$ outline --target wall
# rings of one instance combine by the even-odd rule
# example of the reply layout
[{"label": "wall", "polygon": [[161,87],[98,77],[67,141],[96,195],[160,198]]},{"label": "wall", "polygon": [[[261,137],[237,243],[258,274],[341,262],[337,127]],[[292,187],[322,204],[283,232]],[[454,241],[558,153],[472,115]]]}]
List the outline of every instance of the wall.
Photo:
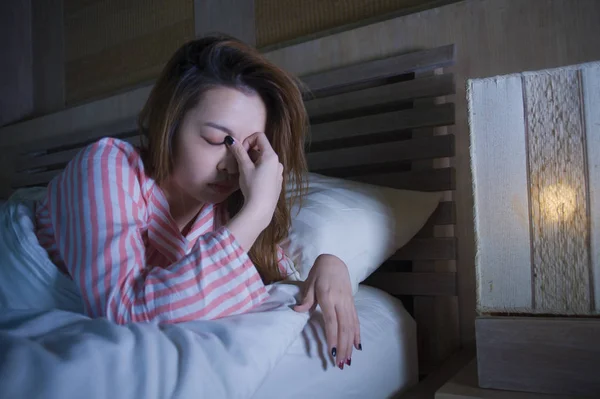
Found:
[{"label": "wall", "polygon": [[402,17],[271,52],[267,56],[282,67],[302,75],[360,61],[421,48],[427,48],[454,43],[457,51],[457,62],[454,68],[457,85],[456,102],[457,120],[453,132],[456,136],[456,149],[457,189],[455,196],[457,211],[458,262],[461,335],[463,343],[474,340],[475,288],[473,206],[469,157],[469,130],[467,116],[466,79],[562,66],[600,59],[600,1],[594,0],[467,0],[462,2]]},{"label": "wall", "polygon": [[194,37],[194,19],[193,0],[172,0],[168,2],[157,0],[89,0],[84,2],[77,0],[62,0],[64,9],[64,38],[65,98],[67,106],[107,96],[154,80],[170,56],[180,45]]},{"label": "wall", "polygon": [[167,2],[156,0],[37,0],[33,8],[33,43],[35,58],[41,62],[34,62],[34,108],[37,115],[101,98],[151,82],[157,77],[167,59],[179,45],[199,34],[216,31],[225,31],[261,47],[303,37],[306,41],[306,35],[319,34],[330,29],[349,29],[349,24],[366,23],[374,18],[389,18],[390,13],[414,11],[435,6],[453,0],[356,0],[332,1],[228,0],[173,0]]},{"label": "wall", "polygon": [[0,45],[1,60],[0,65],[0,126],[16,121],[30,114],[33,109],[32,53],[31,42],[31,0],[2,0],[0,4]]},{"label": "wall", "polygon": [[63,36],[63,15],[62,0],[43,0],[29,1],[8,0],[0,2],[0,35],[3,39],[0,49],[2,60],[0,67],[0,126],[41,115],[57,111],[64,108],[64,59]]},{"label": "wall", "polygon": [[[5,74],[6,84],[11,87],[19,85],[22,93],[32,92],[33,100],[11,101],[4,109],[3,113],[16,115],[7,119],[11,121],[27,116],[43,115],[71,106],[105,97],[146,84],[152,83],[173,51],[181,44],[197,35],[218,31],[227,32],[261,48],[279,46],[292,40],[303,41],[333,29],[339,31],[386,18],[399,12],[408,13],[457,0],[354,0],[332,1],[308,0],[300,2],[296,0],[172,0],[168,2],[157,0],[41,0],[20,2],[12,0],[1,3],[3,16],[12,18],[2,25],[3,36],[12,38],[5,44],[12,47],[5,52],[11,61]],[[33,87],[24,91],[26,79],[31,80]],[[33,63],[27,68],[22,67],[24,62]],[[23,105],[23,101],[33,101],[32,105]],[[16,95],[10,94],[5,97],[14,99]]]},{"label": "wall", "polygon": [[34,114],[41,115],[60,110],[65,107],[65,83],[63,9],[63,0],[37,0],[32,3],[32,30],[33,74]]},{"label": "wall", "polygon": [[254,0],[255,6],[256,43],[257,48],[284,47],[294,41],[299,42],[330,34],[333,30],[339,32],[387,19],[435,7],[452,2],[452,0],[336,0],[332,1],[312,0]]}]

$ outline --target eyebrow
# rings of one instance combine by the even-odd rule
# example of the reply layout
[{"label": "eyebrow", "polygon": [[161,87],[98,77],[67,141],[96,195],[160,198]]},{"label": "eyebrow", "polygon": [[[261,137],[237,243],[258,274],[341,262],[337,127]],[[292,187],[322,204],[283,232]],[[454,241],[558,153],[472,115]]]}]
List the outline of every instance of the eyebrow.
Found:
[{"label": "eyebrow", "polygon": [[227,134],[231,136],[233,136],[233,132],[229,129],[228,128],[218,124],[211,122],[205,122],[204,125],[207,126],[220,130]]}]

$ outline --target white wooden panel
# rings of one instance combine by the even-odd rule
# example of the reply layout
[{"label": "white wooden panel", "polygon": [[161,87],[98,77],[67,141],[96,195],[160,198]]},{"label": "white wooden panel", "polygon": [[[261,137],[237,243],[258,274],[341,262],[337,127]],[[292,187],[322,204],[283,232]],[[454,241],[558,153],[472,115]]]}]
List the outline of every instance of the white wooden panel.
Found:
[{"label": "white wooden panel", "polygon": [[526,154],[525,127],[521,78],[516,76],[502,79],[469,80],[469,110],[471,133],[471,152],[474,184],[475,210],[477,288],[478,296],[478,311],[510,311],[531,309],[532,304],[531,267]]},{"label": "white wooden panel", "polygon": [[531,221],[533,309],[537,313],[566,314],[589,314],[592,300],[590,274],[586,178],[585,167],[585,143],[579,74],[577,69],[569,68],[523,74],[523,85],[527,132],[529,191]]},{"label": "white wooden panel", "polygon": [[600,64],[582,70],[583,95],[584,99],[584,117],[586,128],[588,169],[589,177],[589,198],[591,231],[590,242],[591,244],[590,249],[594,282],[595,306],[596,313],[600,311]]}]

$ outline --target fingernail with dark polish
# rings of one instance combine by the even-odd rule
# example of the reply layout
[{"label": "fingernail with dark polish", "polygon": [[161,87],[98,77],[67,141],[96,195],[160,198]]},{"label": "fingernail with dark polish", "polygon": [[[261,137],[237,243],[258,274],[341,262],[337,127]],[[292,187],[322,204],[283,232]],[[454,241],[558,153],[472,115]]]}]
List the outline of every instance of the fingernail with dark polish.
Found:
[{"label": "fingernail with dark polish", "polygon": [[334,357],[335,359],[336,355],[336,349],[337,348],[333,347],[331,353],[333,358]]},{"label": "fingernail with dark polish", "polygon": [[362,345],[360,342],[358,345],[358,350],[362,351]]},{"label": "fingernail with dark polish", "polygon": [[342,370],[343,370],[344,364],[345,363],[341,362],[338,364],[338,367]]},{"label": "fingernail with dark polish", "polygon": [[351,358],[349,358],[346,360],[346,364],[349,366],[351,366]]},{"label": "fingernail with dark polish", "polygon": [[234,144],[234,138],[228,135],[225,138],[225,143],[230,146]]}]

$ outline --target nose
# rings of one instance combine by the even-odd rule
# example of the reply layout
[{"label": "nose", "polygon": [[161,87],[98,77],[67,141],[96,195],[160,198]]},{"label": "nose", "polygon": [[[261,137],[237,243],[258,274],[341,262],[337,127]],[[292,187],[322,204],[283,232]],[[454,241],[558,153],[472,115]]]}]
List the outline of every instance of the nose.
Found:
[{"label": "nose", "polygon": [[235,175],[239,174],[238,165],[234,155],[229,151],[227,151],[223,158],[218,164],[217,169],[222,172],[226,172],[229,175]]}]

